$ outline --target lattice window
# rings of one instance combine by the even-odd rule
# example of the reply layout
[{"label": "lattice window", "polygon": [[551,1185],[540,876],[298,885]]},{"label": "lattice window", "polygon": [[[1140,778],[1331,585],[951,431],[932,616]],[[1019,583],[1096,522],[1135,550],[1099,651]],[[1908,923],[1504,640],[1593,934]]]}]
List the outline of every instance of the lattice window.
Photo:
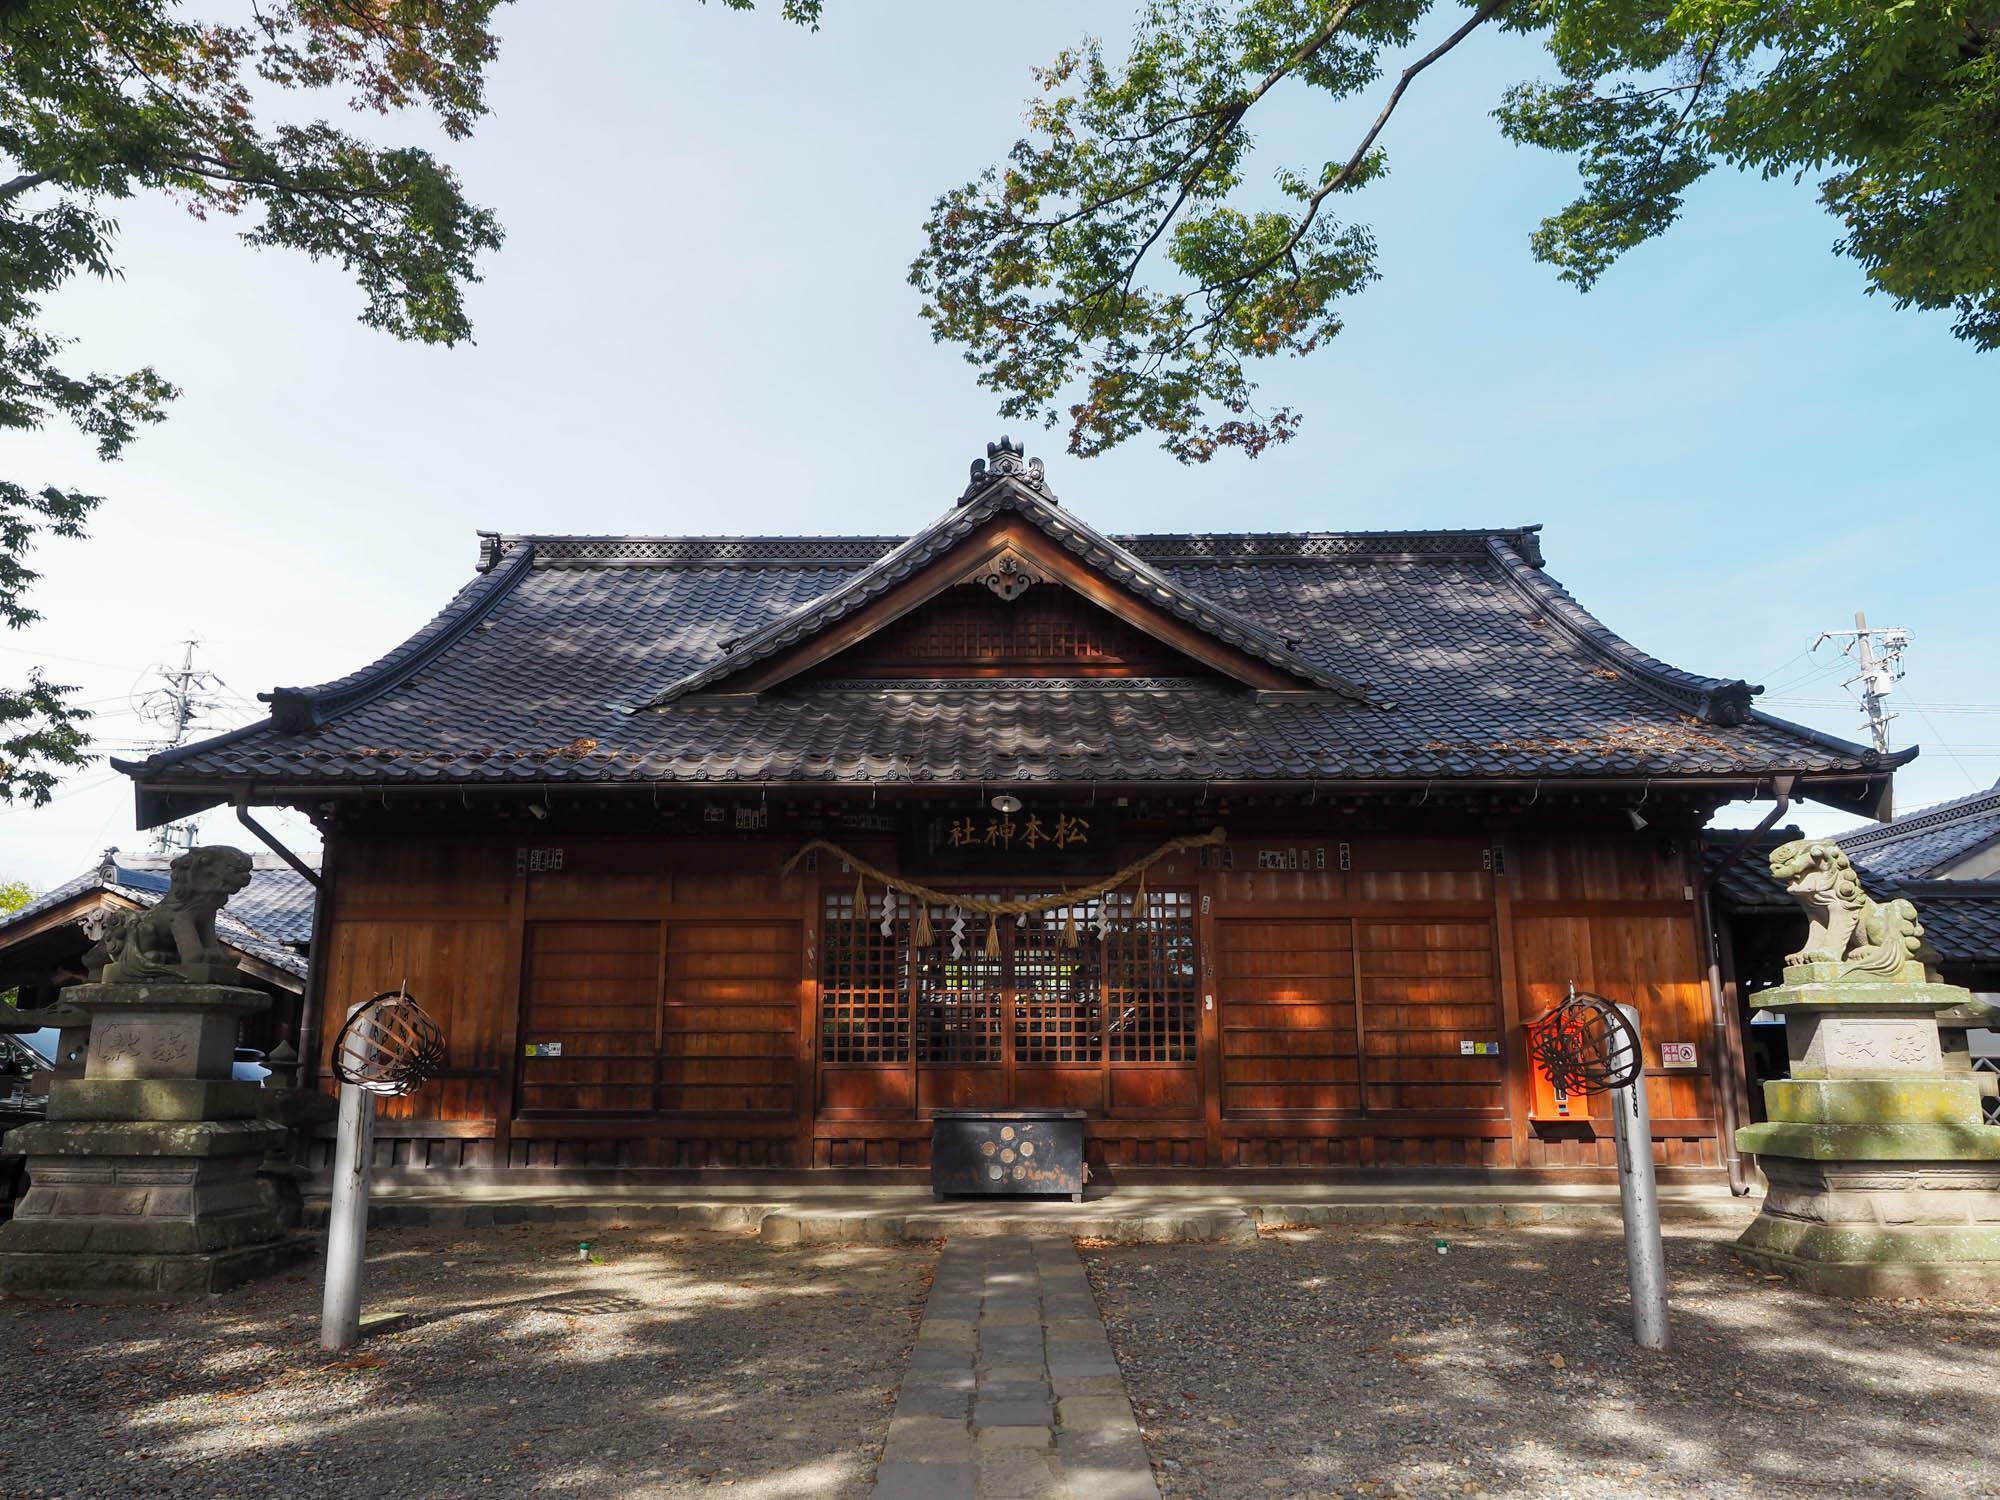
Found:
[{"label": "lattice window", "polygon": [[1004,975],[1003,959],[985,955],[987,918],[968,914],[955,941],[952,908],[934,907],[929,910],[934,942],[917,954],[916,1050],[918,1063],[942,1065],[990,1064],[1001,1061],[1001,1021]]},{"label": "lattice window", "polygon": [[[1017,1064],[1098,1063],[1102,1058],[1102,947],[1095,929],[1097,903],[1093,901],[1032,916],[1015,929],[1013,963],[1015,1033],[1014,1056]],[[1073,919],[1077,942],[1073,948],[1065,942],[1066,919]]]},{"label": "lattice window", "polygon": [[909,899],[897,895],[890,936],[881,933],[882,893],[871,893],[866,920],[857,920],[853,892],[827,894],[823,911],[820,1010],[821,1059],[827,1063],[900,1064],[908,1062],[912,1032],[909,999],[909,935],[913,913]]},{"label": "lattice window", "polygon": [[1105,996],[1111,1062],[1183,1063],[1195,1060],[1197,1025],[1194,908],[1190,891],[1149,891],[1145,909],[1135,917],[1133,893],[1121,891],[1107,897],[1109,928],[1104,940]]}]

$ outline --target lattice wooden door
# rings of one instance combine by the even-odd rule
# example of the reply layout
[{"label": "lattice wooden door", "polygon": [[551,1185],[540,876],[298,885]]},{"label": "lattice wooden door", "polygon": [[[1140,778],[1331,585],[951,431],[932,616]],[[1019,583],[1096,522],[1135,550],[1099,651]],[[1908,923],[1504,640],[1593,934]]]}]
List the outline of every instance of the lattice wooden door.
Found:
[{"label": "lattice wooden door", "polygon": [[932,943],[917,948],[907,940],[915,912],[902,901],[886,935],[879,928],[880,907],[872,901],[867,921],[857,921],[849,894],[828,893],[821,983],[820,1106],[861,1117],[951,1107],[1066,1107],[1102,1112],[1192,1112],[1198,1105],[1193,894],[1183,890],[1150,892],[1144,912],[1135,912],[1131,892],[1085,903],[998,923],[996,955],[988,952],[988,919],[970,915],[954,926],[955,908],[931,908]]}]

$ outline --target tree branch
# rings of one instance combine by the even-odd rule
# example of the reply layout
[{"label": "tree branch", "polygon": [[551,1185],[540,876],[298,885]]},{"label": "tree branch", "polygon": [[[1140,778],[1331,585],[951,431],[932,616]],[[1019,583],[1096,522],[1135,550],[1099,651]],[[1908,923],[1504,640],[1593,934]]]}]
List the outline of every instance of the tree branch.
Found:
[{"label": "tree branch", "polygon": [[1435,48],[1404,70],[1372,125],[1342,168],[1309,199],[1307,212],[1297,231],[1280,253],[1287,253],[1295,245],[1324,199],[1351,180],[1389,120],[1408,87],[1417,75],[1439,60],[1508,4],[1511,0],[1488,0],[1473,16]]},{"label": "tree branch", "polygon": [[51,180],[57,175],[51,171],[22,173],[0,185],[0,202],[8,201],[22,193]]},{"label": "tree branch", "polygon": [[[1314,35],[1267,75],[1246,98],[1189,113],[1181,118],[1190,120],[1218,112],[1222,117],[1209,133],[1178,157],[1175,163],[1106,198],[1055,219],[1031,226],[1044,232],[1084,218],[1156,184],[1171,171],[1189,167],[1196,158],[1205,154],[1212,160],[1214,150],[1255,104],[1280,82],[1325,47],[1364,0],[1347,0]],[[1189,170],[1175,212],[1201,173]],[[1109,282],[1082,300],[1088,301],[1110,288]],[[1157,228],[1147,245],[1159,236]],[[1123,279],[1129,283],[1129,272]]]},{"label": "tree branch", "polygon": [[1686,86],[1689,96],[1684,107],[1671,126],[1661,136],[1654,157],[1655,166],[1661,161],[1668,145],[1686,123],[1704,91],[1710,71],[1724,39],[1724,32],[1719,29],[1701,61],[1696,78]]}]

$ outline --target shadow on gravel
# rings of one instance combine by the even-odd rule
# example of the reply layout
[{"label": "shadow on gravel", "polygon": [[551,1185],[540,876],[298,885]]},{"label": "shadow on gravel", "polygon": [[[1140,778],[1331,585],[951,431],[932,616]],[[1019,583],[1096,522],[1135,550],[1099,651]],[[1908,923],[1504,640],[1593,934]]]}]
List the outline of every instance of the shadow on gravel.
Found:
[{"label": "shadow on gravel", "polygon": [[866,1493],[936,1254],[930,1247],[773,1251],[742,1235],[643,1228],[592,1232],[602,1265],[577,1260],[577,1234],[539,1224],[511,1230],[374,1230],[365,1300],[367,1314],[408,1313],[408,1321],[336,1357],[317,1349],[318,1271],[249,1286],[200,1308],[0,1302],[0,1345],[11,1355],[17,1390],[0,1443],[0,1494],[65,1496],[577,1493],[668,1497],[728,1486],[730,1495],[772,1500]]},{"label": "shadow on gravel", "polygon": [[1213,1497],[1253,1495],[1820,1496],[1837,1491],[1950,1498],[1991,1493],[2000,1469],[2000,1308],[1828,1301],[1746,1270],[1723,1250],[1734,1229],[1685,1227],[1668,1233],[1674,1348],[1656,1355],[1632,1345],[1622,1243],[1615,1229],[1475,1231],[1408,1228],[1283,1234],[1251,1247],[1114,1248],[1085,1256],[1166,1494]]}]

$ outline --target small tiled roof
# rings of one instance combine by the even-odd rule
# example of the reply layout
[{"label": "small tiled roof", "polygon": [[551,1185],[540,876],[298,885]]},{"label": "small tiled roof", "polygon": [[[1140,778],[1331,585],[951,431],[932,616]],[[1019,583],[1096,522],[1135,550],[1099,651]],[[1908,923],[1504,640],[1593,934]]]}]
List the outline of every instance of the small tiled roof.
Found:
[{"label": "small tiled roof", "polygon": [[[302,980],[307,974],[307,963],[303,950],[311,941],[315,889],[290,867],[255,856],[250,884],[231,898],[217,917],[216,934],[225,946]],[[5,945],[14,931],[82,896],[98,892],[118,896],[142,907],[153,905],[168,888],[167,856],[125,855],[113,850],[100,865],[54,888],[15,911],[0,917],[0,947]]]},{"label": "small tiled roof", "polygon": [[1928,939],[1947,960],[2000,966],[2000,882],[1987,881],[1907,882],[1897,891],[1916,906]]},{"label": "small tiled roof", "polygon": [[[320,687],[275,690],[270,720],[126,767],[140,784],[142,815],[218,799],[249,782],[257,796],[356,787],[498,785],[1208,782],[1663,781],[1689,777],[1746,788],[1780,773],[1804,777],[1800,791],[1858,805],[1904,756],[1889,757],[1753,711],[1750,685],[1670,668],[1613,635],[1543,571],[1538,530],[1103,536],[1078,522],[1018,467],[979,477],[959,505],[917,537],[631,538],[484,535],[480,572],[428,626],[375,665]],[[744,661],[825,629],[1002,507],[1026,517],[1106,579],[1301,680],[1301,693],[1257,694],[1220,678],[870,682],[794,679],[757,696],[711,691]]]},{"label": "small tiled roof", "polygon": [[1906,814],[1886,823],[1869,825],[1838,835],[1838,840],[1857,863],[1864,862],[1871,871],[1901,879],[1921,879],[1940,872],[1943,867],[2000,839],[2000,785],[1986,790]]},{"label": "small tiled roof", "polygon": [[1709,830],[1703,834],[1702,863],[1708,881],[1722,903],[1733,910],[1793,913],[1800,910],[1784,885],[1771,875],[1768,855],[1780,844],[1804,836],[1796,826],[1756,833],[1748,830]]}]

